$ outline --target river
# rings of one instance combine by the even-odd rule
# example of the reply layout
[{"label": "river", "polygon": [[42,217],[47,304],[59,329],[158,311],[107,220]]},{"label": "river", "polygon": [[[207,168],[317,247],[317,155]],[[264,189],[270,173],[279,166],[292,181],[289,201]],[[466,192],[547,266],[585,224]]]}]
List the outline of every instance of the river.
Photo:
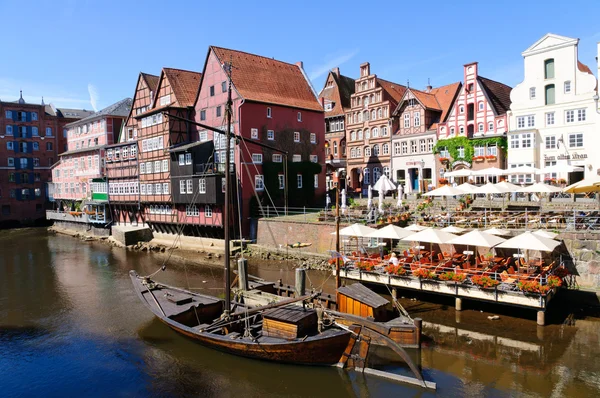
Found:
[{"label": "river", "polygon": [[[305,397],[474,396],[593,397],[600,391],[600,319],[583,312],[557,307],[549,325],[543,328],[537,327],[533,315],[512,310],[501,311],[500,321],[488,321],[488,308],[475,306],[458,313],[444,300],[428,302],[406,298],[401,301],[411,314],[423,318],[427,338],[421,353],[421,364],[427,377],[438,384],[436,393],[332,368],[313,368],[274,364],[235,357],[205,348],[177,334],[155,319],[132,291],[128,271],[133,268],[141,274],[151,273],[160,267],[165,255],[127,251],[95,242],[84,242],[72,237],[48,234],[44,229],[0,230],[0,395],[4,397],[23,396],[136,396],[269,397],[282,396]],[[221,294],[222,269],[213,266],[197,267],[175,260],[157,279],[165,283],[195,288],[202,292],[217,295]],[[289,264],[261,265],[250,262],[250,273],[270,279],[280,279],[292,284],[293,270]],[[333,290],[333,280],[326,273],[314,271],[309,274],[311,284]],[[403,365],[387,361],[388,353],[382,351],[375,360],[381,367],[394,371]],[[577,312],[575,326],[565,326],[561,323],[568,312]]]}]

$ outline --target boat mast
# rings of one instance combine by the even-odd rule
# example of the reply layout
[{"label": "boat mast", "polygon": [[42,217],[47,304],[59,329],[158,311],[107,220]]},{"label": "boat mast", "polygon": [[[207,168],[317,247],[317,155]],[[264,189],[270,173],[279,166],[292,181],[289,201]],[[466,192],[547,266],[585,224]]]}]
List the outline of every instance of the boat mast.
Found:
[{"label": "boat mast", "polygon": [[227,128],[225,136],[226,140],[225,151],[225,185],[223,214],[224,234],[224,243],[225,245],[224,256],[225,268],[224,266],[225,300],[224,316],[228,318],[231,309],[230,272],[230,196],[230,150],[231,152],[230,143],[232,109],[232,82],[231,78],[232,66],[232,62],[225,62],[224,69],[228,78],[228,96],[226,106],[226,112]]},{"label": "boat mast", "polygon": [[336,196],[336,219],[335,217],[336,223],[336,258],[335,262],[336,266],[336,289],[340,287],[340,267],[339,262],[341,257],[340,248],[340,235],[339,237],[340,229],[340,221],[339,198],[339,181],[338,181],[335,192]]}]

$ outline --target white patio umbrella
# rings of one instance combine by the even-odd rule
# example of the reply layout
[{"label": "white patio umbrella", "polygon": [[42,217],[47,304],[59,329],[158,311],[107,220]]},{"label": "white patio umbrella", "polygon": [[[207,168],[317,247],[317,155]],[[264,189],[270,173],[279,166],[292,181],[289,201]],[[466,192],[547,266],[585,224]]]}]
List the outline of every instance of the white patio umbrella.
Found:
[{"label": "white patio umbrella", "polygon": [[472,171],[468,169],[461,169],[459,170],[453,171],[445,173],[444,176],[445,177],[467,177],[472,175]]},{"label": "white patio umbrella", "polygon": [[415,223],[409,226],[404,228],[406,230],[416,232],[422,231],[426,229],[428,229],[428,227],[424,227]]},{"label": "white patio umbrella", "polygon": [[563,192],[570,193],[577,193],[596,192],[600,192],[600,176],[596,175],[585,179],[570,185],[563,189]]},{"label": "white patio umbrella", "polygon": [[414,235],[414,232],[405,230],[405,229],[391,224],[368,234],[368,237],[374,238],[393,239],[401,239],[410,235]]},{"label": "white patio umbrella", "polygon": [[494,227],[495,228],[490,228],[483,231],[481,232],[488,234],[501,236],[505,236],[510,235],[511,232],[508,230],[498,228]]},{"label": "white patio umbrella", "polygon": [[378,192],[378,202],[379,202],[378,206],[378,210],[380,214],[382,214],[384,213],[383,208],[383,197],[384,195],[380,189]]},{"label": "white patio umbrella", "polygon": [[346,213],[347,206],[346,205],[346,190],[344,189],[342,189],[341,194],[341,205],[340,207],[342,211],[342,215]]},{"label": "white patio umbrella", "polygon": [[473,171],[472,174],[474,176],[497,176],[506,175],[506,170],[497,168],[495,167],[491,167],[489,168]]},{"label": "white patio umbrella", "polygon": [[528,251],[529,250],[533,250],[549,252],[553,251],[560,243],[560,242],[547,238],[545,238],[528,231],[509,239],[497,246],[499,248],[511,248]]},{"label": "white patio umbrella", "polygon": [[453,187],[449,185],[444,185],[444,186],[433,190],[424,194],[426,196],[456,196],[463,195],[466,193],[465,192],[457,188]]},{"label": "white patio umbrella", "polygon": [[516,190],[516,192],[531,193],[550,193],[561,192],[562,190],[561,188],[557,187],[547,184],[539,182],[529,186],[521,187],[520,188]]},{"label": "white patio umbrella", "polygon": [[459,189],[465,193],[469,194],[472,193],[475,188],[477,188],[477,186],[468,183],[464,183],[459,185],[455,188]]},{"label": "white patio umbrella", "polygon": [[457,237],[447,242],[447,243],[452,244],[457,244],[471,246],[486,247],[490,248],[495,246],[501,243],[506,241],[506,239],[487,233],[478,230],[474,230],[462,235]]},{"label": "white patio umbrella", "polygon": [[495,185],[500,188],[505,190],[505,192],[517,192],[521,187],[517,185],[511,183],[509,182],[503,181],[496,184]]},{"label": "white patio umbrella", "polygon": [[402,207],[402,188],[400,182],[398,185],[398,192],[397,197],[398,197],[396,206],[399,208]]},{"label": "white patio umbrella", "polygon": [[456,234],[462,233],[466,231],[466,229],[454,226],[447,226],[449,227],[442,228],[441,231],[447,232],[451,233]]},{"label": "white patio umbrella", "polygon": [[472,193],[477,194],[502,194],[508,192],[504,187],[498,186],[498,184],[487,183],[487,184],[477,187],[472,191]]},{"label": "white patio umbrella", "polygon": [[444,244],[457,237],[457,235],[439,230],[431,228],[426,229],[406,237],[401,240],[407,241],[425,243],[430,243],[430,253],[432,250],[432,244]]},{"label": "white patio umbrella", "polygon": [[539,170],[536,174],[562,173],[567,173],[580,171],[584,171],[584,168],[579,166],[567,165],[569,164],[560,163],[562,164],[558,164],[550,166],[545,167]]},{"label": "white patio umbrella", "polygon": [[541,229],[539,229],[532,232],[535,235],[537,235],[545,238],[552,239],[556,238],[558,235],[559,234],[555,233],[545,230]]},{"label": "white patio umbrella", "polygon": [[370,210],[373,204],[373,199],[372,186],[369,185],[368,190],[368,195],[367,210]]},{"label": "white patio umbrella", "polygon": [[[369,234],[378,230],[361,224],[356,223],[351,225],[340,230],[340,236],[359,237],[368,237],[368,233]],[[337,233],[332,231],[331,235],[335,235]]]},{"label": "white patio umbrella", "polygon": [[506,175],[523,174],[534,174],[538,173],[540,169],[530,166],[519,166],[521,167],[511,168],[506,170]]},{"label": "white patio umbrella", "polygon": [[378,180],[373,187],[373,189],[383,193],[383,197],[389,191],[395,190],[396,189],[396,185],[384,174],[382,174],[380,178]]}]

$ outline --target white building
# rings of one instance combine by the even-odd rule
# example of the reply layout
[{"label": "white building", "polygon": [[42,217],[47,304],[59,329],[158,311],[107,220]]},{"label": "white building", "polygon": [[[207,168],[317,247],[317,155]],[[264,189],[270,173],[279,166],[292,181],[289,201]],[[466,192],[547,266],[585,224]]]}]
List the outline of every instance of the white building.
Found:
[{"label": "white building", "polygon": [[[590,68],[578,61],[578,44],[580,40],[551,34],[547,34],[522,53],[524,60],[524,80],[512,90],[509,117],[508,148],[508,168],[526,165],[542,168],[557,164],[565,164],[584,167],[585,171],[567,174],[541,176],[540,180],[549,178],[564,179],[569,183],[574,182],[597,172],[600,167],[600,157],[592,153],[600,147],[600,136],[597,109],[594,99],[597,87],[597,80]],[[532,175],[511,176],[513,182],[532,182],[536,177]]]}]

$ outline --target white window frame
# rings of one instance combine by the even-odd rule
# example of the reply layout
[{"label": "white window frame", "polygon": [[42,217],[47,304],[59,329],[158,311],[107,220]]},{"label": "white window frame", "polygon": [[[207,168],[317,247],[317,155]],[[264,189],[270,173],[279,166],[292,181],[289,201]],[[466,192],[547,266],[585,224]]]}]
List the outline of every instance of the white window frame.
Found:
[{"label": "white window frame", "polygon": [[315,144],[316,142],[316,134],[314,133],[310,133],[310,143]]},{"label": "white window frame", "polygon": [[552,136],[546,136],[544,140],[545,142],[545,149],[555,149],[557,148],[556,143],[556,136]]},{"label": "white window frame", "polygon": [[298,132],[294,132],[293,137],[294,138],[294,142],[300,142],[300,133]]},{"label": "white window frame", "polygon": [[530,87],[529,92],[529,98],[532,100],[536,98],[536,88],[534,87]]},{"label": "white window frame", "polygon": [[571,93],[571,82],[572,81],[568,80],[564,82],[564,93],[566,94]]},{"label": "white window frame", "polygon": [[275,138],[274,134],[274,130],[267,130],[267,139],[270,140],[274,140]]},{"label": "white window frame", "polygon": [[186,194],[186,181],[182,179],[181,178],[179,182],[180,188],[180,194]]},{"label": "white window frame", "polygon": [[285,187],[285,179],[283,174],[278,174],[278,177],[279,189],[284,189]]},{"label": "white window frame", "polygon": [[262,191],[265,189],[264,182],[264,176],[262,175],[257,175],[259,174],[255,175],[255,179],[254,186],[256,191]]},{"label": "white window frame", "polygon": [[206,178],[199,178],[198,181],[199,189],[199,193],[204,194],[206,193]]},{"label": "white window frame", "polygon": [[[583,133],[572,133],[568,135],[569,147],[570,148],[582,148],[584,145],[584,140]],[[582,144],[578,145],[578,143],[579,142]]]},{"label": "white window frame", "polygon": [[204,214],[205,218],[212,218],[213,214],[211,205],[208,205],[208,204],[204,206]]},{"label": "white window frame", "polygon": [[192,163],[192,154],[190,153],[185,153],[185,164],[187,165],[191,165]]},{"label": "white window frame", "polygon": [[282,163],[283,156],[280,154],[273,154],[272,157],[272,161],[275,163]]},{"label": "white window frame", "polygon": [[250,156],[252,156],[252,163],[255,164],[262,164],[263,162],[263,154],[261,153],[254,153]]},{"label": "white window frame", "polygon": [[300,189],[303,187],[303,183],[302,174],[297,174],[297,188]]},{"label": "white window frame", "polygon": [[292,160],[292,162],[300,162],[302,161],[301,154],[294,154]]},{"label": "white window frame", "polygon": [[297,120],[298,122],[302,122],[302,114],[303,113],[299,112],[297,114]]},{"label": "white window frame", "polygon": [[546,112],[545,115],[546,126],[554,125],[555,123],[555,112]]},{"label": "white window frame", "polygon": [[258,139],[258,129],[256,128],[251,128],[251,139]]},{"label": "white window frame", "polygon": [[186,193],[189,194],[193,194],[193,180],[191,179],[187,179],[186,182]]},{"label": "white window frame", "polygon": [[180,166],[185,165],[185,154],[179,154],[178,157],[178,163]]},{"label": "white window frame", "polygon": [[272,118],[272,111],[271,107],[267,107],[267,118]]},{"label": "white window frame", "polygon": [[169,163],[168,159],[163,159],[161,163],[162,163],[161,166],[162,166],[161,169],[162,172],[168,172],[169,170]]}]

